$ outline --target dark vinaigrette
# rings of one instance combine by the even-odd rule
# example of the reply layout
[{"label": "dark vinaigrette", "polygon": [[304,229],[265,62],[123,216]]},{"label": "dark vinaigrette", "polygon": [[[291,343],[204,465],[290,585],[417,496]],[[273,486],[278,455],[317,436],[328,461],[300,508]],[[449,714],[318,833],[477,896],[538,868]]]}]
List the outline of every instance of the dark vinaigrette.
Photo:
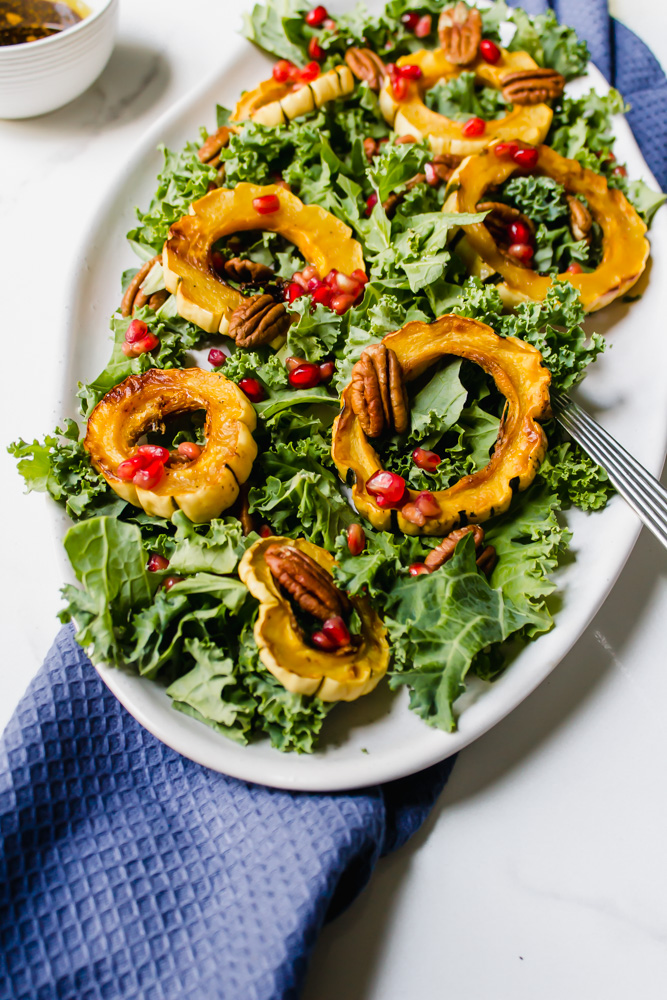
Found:
[{"label": "dark vinaigrette", "polygon": [[0,0],[0,46],[12,45],[34,41],[48,37],[77,24],[89,13],[89,9],[79,2],[66,3],[47,0]]}]

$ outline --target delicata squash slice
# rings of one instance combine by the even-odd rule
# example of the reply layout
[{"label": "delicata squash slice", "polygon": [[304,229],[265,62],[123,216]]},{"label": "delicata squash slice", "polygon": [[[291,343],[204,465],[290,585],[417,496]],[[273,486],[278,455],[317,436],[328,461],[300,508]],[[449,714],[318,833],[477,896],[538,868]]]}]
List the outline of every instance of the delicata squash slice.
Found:
[{"label": "delicata squash slice", "polygon": [[331,100],[350,94],[354,90],[355,82],[353,74],[346,65],[340,65],[308,82],[295,85],[293,82],[278,82],[273,78],[263,81],[255,88],[245,93],[236,105],[230,119],[235,122],[249,119],[266,126],[288,125],[290,120],[303,116],[318,109]]},{"label": "delicata squash slice", "polygon": [[440,536],[461,525],[481,522],[508,509],[514,493],[528,487],[534,478],[546,452],[546,437],[539,422],[550,416],[549,403],[550,373],[544,365],[539,351],[530,344],[513,337],[501,338],[488,326],[478,321],[446,314],[431,324],[412,322],[385,337],[382,342],[388,352],[393,351],[405,382],[412,381],[445,356],[454,355],[477,363],[490,375],[507,401],[493,455],[487,465],[444,490],[432,494],[438,509],[420,525],[404,516],[401,509],[414,504],[420,494],[406,489],[400,504],[393,504],[394,510],[381,506],[376,495],[367,489],[368,480],[382,470],[381,460],[363,429],[352,400],[353,381],[343,390],[341,411],[334,424],[332,439],[332,456],[341,477],[352,484],[352,500],[358,512],[378,530],[390,530],[393,526],[405,533]]},{"label": "delicata squash slice", "polygon": [[[297,196],[277,185],[260,186],[241,182],[233,189],[216,189],[192,204],[189,213],[172,225],[162,255],[165,285],[176,297],[176,306],[180,315],[210,333],[227,331],[231,316],[246,298],[217,273],[212,262],[212,248],[219,239],[241,231],[260,230],[277,232],[295,245],[309,264],[315,266],[319,275],[324,276],[335,268],[349,275],[356,269],[365,269],[361,245],[352,238],[352,229],[317,205],[305,205]],[[257,204],[265,206],[268,199],[275,199],[277,206],[273,212],[258,211]]]},{"label": "delicata squash slice", "polygon": [[[560,273],[557,280],[567,280],[577,288],[586,312],[596,311],[626,292],[635,284],[645,268],[650,249],[646,235],[647,227],[621,190],[610,188],[604,177],[557,153],[548,146],[542,145],[538,147],[537,163],[532,173],[551,177],[564,187],[567,194],[584,197],[592,216],[602,229],[602,258],[597,268],[589,273]],[[515,263],[500,250],[484,222],[462,227],[466,235],[467,250],[472,249],[471,269],[488,278],[496,271],[504,280],[496,286],[505,304],[512,307],[525,299],[543,301],[552,283],[552,278]],[[453,212],[475,211],[488,189],[502,185],[515,171],[526,172],[508,155],[496,155],[493,146],[462,162],[449,181],[443,210]]]},{"label": "delicata squash slice", "polygon": [[[373,690],[386,672],[389,661],[389,648],[383,623],[364,597],[343,595],[335,585],[332,576],[334,558],[323,549],[303,539],[274,536],[258,541],[245,553],[239,565],[239,576],[260,604],[254,634],[263,664],[288,691],[304,695],[315,695],[324,701],[352,701]],[[317,596],[318,587],[325,598],[328,589],[358,613],[361,629],[351,645],[333,652],[320,650],[309,643],[298,621],[289,597],[269,566],[271,553],[285,552],[287,569],[291,572],[290,592],[300,597],[301,606],[313,607],[303,595]],[[317,615],[321,618],[328,612],[324,611]]]},{"label": "delicata squash slice", "polygon": [[398,68],[408,65],[419,66],[422,76],[408,85],[406,96],[399,101],[394,95],[390,78],[386,77],[379,96],[381,110],[386,120],[400,136],[411,135],[418,140],[426,138],[436,154],[448,153],[465,156],[481,151],[494,140],[519,138],[525,142],[537,144],[543,141],[549,130],[553,115],[551,108],[545,103],[526,105],[515,104],[508,114],[498,119],[486,122],[484,132],[478,136],[466,136],[464,129],[466,123],[450,119],[428,108],[424,102],[424,94],[438,82],[458,76],[462,70],[475,72],[476,82],[501,90],[504,77],[510,74],[539,68],[534,60],[525,52],[512,52],[502,49],[499,62],[493,66],[479,56],[469,65],[462,66],[449,62],[441,49],[431,50],[421,50],[399,58],[396,64]]},{"label": "delicata squash slice", "polygon": [[[256,424],[256,412],[242,391],[222,375],[196,369],[152,369],[142,375],[131,375],[104,396],[90,415],[84,444],[93,464],[119,496],[150,514],[168,518],[179,508],[194,522],[206,522],[216,517],[233,504],[239,494],[239,484],[244,483],[250,474],[257,449],[252,433]],[[206,442],[197,458],[189,461],[167,459],[156,486],[144,488],[118,475],[119,466],[136,456],[136,444],[147,431],[161,426],[167,417],[202,409],[206,410],[205,431]]]}]

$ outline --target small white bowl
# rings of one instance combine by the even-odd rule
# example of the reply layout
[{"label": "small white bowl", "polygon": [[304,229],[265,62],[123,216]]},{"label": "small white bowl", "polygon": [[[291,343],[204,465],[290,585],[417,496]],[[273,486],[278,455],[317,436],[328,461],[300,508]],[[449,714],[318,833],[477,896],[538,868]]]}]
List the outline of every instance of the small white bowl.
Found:
[{"label": "small white bowl", "polygon": [[71,101],[85,91],[101,73],[110,57],[114,42],[119,0],[85,0],[92,13],[71,28],[37,41],[0,47],[0,118],[13,119],[32,117],[52,111]]}]

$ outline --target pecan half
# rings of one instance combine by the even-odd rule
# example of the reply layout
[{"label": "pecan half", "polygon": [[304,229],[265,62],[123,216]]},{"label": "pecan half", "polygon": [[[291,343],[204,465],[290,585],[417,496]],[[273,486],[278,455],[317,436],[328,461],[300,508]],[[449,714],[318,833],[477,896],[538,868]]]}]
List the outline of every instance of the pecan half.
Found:
[{"label": "pecan half", "polygon": [[368,83],[369,87],[377,93],[381,89],[386,72],[385,65],[379,56],[370,49],[352,47],[346,51],[344,58],[350,70],[357,79]]},{"label": "pecan half", "polygon": [[229,324],[228,335],[234,339],[240,347],[249,347],[267,343],[287,332],[291,322],[290,316],[282,303],[277,303],[270,294],[259,294],[246,299],[233,313]]},{"label": "pecan half", "polygon": [[148,305],[153,311],[157,311],[164,303],[169,296],[169,292],[165,289],[157,291],[151,295],[148,301]]},{"label": "pecan half", "polygon": [[237,499],[228,512],[232,516],[236,517],[241,524],[244,536],[249,535],[255,528],[254,518],[250,512],[249,505],[249,485],[247,482],[240,485]]},{"label": "pecan half", "polygon": [[128,317],[138,309],[145,305],[149,298],[140,291],[141,285],[148,275],[155,263],[161,259],[161,255],[159,254],[150,260],[144,263],[137,273],[132,278],[125,292],[121,301],[121,316]]},{"label": "pecan half", "polygon": [[224,271],[227,277],[239,283],[251,284],[255,283],[259,284],[273,280],[275,276],[273,269],[268,266],[261,263],[236,257],[226,261],[224,265]]},{"label": "pecan half", "polygon": [[482,35],[482,21],[480,13],[476,8],[469,8],[463,0],[459,0],[455,6],[447,8],[441,12],[438,24],[438,31],[441,47],[448,61],[456,65],[468,65],[476,58]]},{"label": "pecan half", "polygon": [[592,236],[593,219],[587,207],[575,196],[567,194],[566,197],[570,215],[570,228],[574,239],[578,241],[585,240],[590,243]]},{"label": "pecan half", "polygon": [[509,103],[523,105],[533,105],[554,99],[562,95],[565,84],[565,78],[554,70],[546,68],[536,68],[510,73],[503,77],[501,81],[502,95]]},{"label": "pecan half", "polygon": [[228,144],[231,133],[230,129],[225,126],[221,126],[216,132],[209,136],[207,138],[199,149],[197,153],[200,162],[210,164],[217,167],[220,162],[219,152]]},{"label": "pecan half", "polygon": [[272,544],[265,549],[265,560],[273,577],[300,609],[323,621],[331,617],[348,613],[351,605],[347,595],[337,587],[329,573],[307,554],[292,546],[281,544]]},{"label": "pecan half", "polygon": [[497,244],[507,246],[514,242],[508,237],[507,228],[511,222],[522,222],[529,230],[533,236],[535,232],[535,226],[531,219],[514,207],[500,202],[487,201],[478,203],[476,207],[479,212],[488,211],[484,224]]},{"label": "pecan half", "polygon": [[493,546],[484,546],[484,531],[478,524],[473,524],[455,530],[449,533],[438,546],[427,555],[424,561],[425,565],[431,572],[439,568],[452,557],[457,543],[467,534],[472,533],[474,539],[477,556],[476,562],[478,567],[488,576],[495,566],[497,559],[495,550]]},{"label": "pecan half", "polygon": [[353,411],[359,420],[363,431],[369,438],[375,438],[387,430],[401,434],[407,431],[409,424],[408,398],[403,379],[402,369],[394,351],[379,343],[367,348],[353,368],[351,378],[351,403]]}]

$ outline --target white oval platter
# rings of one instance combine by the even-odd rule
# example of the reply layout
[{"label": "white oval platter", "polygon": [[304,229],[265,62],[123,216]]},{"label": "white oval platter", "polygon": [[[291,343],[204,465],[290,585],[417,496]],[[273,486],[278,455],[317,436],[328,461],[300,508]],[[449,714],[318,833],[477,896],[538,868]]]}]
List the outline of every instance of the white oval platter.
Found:
[{"label": "white oval platter", "polygon": [[[312,755],[280,754],[264,740],[243,748],[174,709],[160,684],[99,664],[99,675],[130,713],[151,733],[181,754],[209,768],[244,780],[292,790],[327,792],[366,786],[406,776],[452,755],[490,729],[524,700],[551,672],[583,632],[610,591],[637,538],[640,523],[617,496],[602,513],[587,515],[575,510],[567,519],[573,534],[570,557],[556,575],[559,603],[554,630],[528,645],[493,686],[472,680],[469,692],[461,699],[458,731],[448,734],[430,728],[409,711],[407,691],[392,695],[385,685],[356,703],[339,706],[327,720],[320,748]],[[124,238],[134,219],[134,205],[148,205],[161,164],[158,143],[174,148],[198,136],[199,125],[214,126],[216,102],[231,106],[241,92],[267,76],[268,60],[240,38],[238,56],[160,119],[140,143],[106,197],[72,268],[70,324],[62,399],[73,417],[76,381],[90,381],[105,364],[109,352],[108,319],[119,301],[120,273],[137,263]],[[666,337],[667,283],[658,277],[667,267],[667,210],[659,212],[651,231],[652,264],[639,285],[643,297],[632,304],[618,303],[591,318],[589,327],[607,335],[609,348],[591,369],[577,396],[631,452],[655,474],[659,474],[665,453],[667,429]],[[616,121],[618,158],[628,163],[630,173],[656,185],[624,120]],[[593,86],[602,93],[609,88],[600,73],[591,65],[588,76],[567,87],[574,94]],[[63,534],[69,523],[57,514],[58,533]]]}]

